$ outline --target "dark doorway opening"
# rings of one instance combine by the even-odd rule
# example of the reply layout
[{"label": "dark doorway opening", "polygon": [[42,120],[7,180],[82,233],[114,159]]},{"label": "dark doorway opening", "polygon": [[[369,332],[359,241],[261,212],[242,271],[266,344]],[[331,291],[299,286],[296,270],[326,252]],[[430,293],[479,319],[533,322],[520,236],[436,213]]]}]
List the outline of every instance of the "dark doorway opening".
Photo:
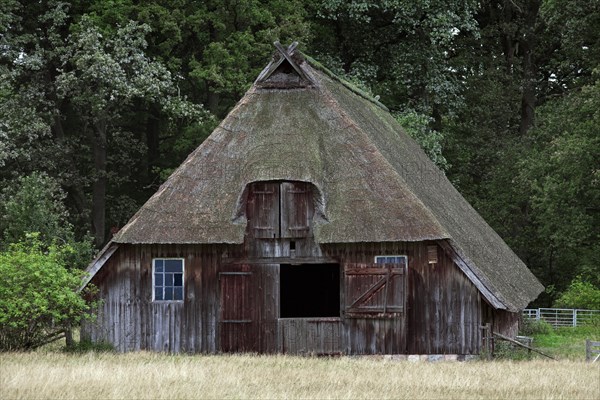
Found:
[{"label": "dark doorway opening", "polygon": [[311,264],[297,265],[281,264],[280,269],[280,318],[340,317],[340,268],[338,264]]}]

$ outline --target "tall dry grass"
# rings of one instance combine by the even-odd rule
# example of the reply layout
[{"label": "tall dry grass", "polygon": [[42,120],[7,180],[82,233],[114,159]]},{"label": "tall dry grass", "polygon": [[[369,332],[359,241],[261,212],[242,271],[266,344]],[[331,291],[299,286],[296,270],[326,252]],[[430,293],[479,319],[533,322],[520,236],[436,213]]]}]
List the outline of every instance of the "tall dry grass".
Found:
[{"label": "tall dry grass", "polygon": [[361,358],[308,358],[281,356],[195,356],[136,353],[125,354],[91,353],[80,355],[57,353],[0,354],[0,399],[184,399],[207,398],[312,398],[477,399],[600,399],[600,365],[566,361],[488,362],[454,362],[420,363]]}]

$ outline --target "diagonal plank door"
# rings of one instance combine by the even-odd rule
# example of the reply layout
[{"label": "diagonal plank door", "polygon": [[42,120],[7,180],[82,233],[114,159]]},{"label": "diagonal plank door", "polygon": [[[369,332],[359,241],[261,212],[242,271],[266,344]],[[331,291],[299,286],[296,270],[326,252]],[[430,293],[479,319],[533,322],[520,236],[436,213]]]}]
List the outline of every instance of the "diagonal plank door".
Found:
[{"label": "diagonal plank door", "polygon": [[390,315],[404,312],[404,308],[406,293],[406,279],[405,267],[397,264],[348,264],[345,269],[345,288],[346,294],[345,311],[347,317],[364,317],[368,315]]}]

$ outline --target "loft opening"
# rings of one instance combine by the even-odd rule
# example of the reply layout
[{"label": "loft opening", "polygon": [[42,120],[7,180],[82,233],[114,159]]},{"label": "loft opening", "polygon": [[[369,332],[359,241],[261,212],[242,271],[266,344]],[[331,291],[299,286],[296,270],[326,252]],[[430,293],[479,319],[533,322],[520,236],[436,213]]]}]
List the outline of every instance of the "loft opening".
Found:
[{"label": "loft opening", "polygon": [[281,264],[280,269],[280,318],[303,318],[340,317],[340,264],[305,264],[299,265]]}]

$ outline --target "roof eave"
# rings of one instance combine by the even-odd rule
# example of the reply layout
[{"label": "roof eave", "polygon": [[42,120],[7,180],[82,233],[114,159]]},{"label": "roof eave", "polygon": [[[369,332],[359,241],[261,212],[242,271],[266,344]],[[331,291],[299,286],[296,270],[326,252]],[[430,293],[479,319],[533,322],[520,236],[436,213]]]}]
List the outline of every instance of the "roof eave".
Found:
[{"label": "roof eave", "polygon": [[78,291],[83,290],[100,270],[104,265],[116,251],[120,244],[110,241],[98,254],[97,256],[90,264],[86,269],[86,274]]},{"label": "roof eave", "polygon": [[511,311],[519,311],[513,309],[494,294],[474,272],[449,242],[448,240],[439,240],[437,243],[443,248],[453,261],[477,288],[494,309],[499,309]]}]

